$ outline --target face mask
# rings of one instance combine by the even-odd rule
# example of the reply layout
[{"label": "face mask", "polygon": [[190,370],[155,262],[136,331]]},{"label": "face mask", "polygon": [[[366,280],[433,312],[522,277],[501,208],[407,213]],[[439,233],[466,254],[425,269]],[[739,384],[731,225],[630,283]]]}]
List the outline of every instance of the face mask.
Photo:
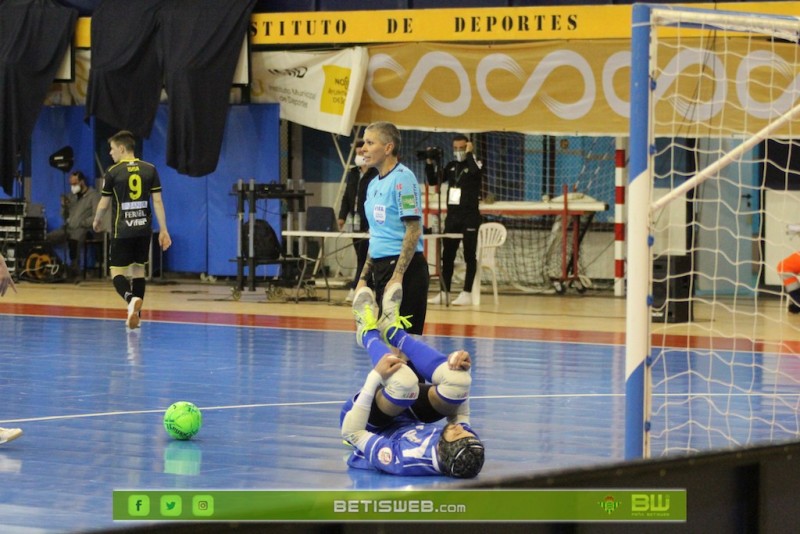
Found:
[{"label": "face mask", "polygon": [[453,152],[453,156],[454,158],[457,162],[461,162],[465,161],[466,157],[466,151],[465,151],[458,150]]},{"label": "face mask", "polygon": [[356,155],[354,159],[354,161],[355,165],[360,167],[365,165],[365,160],[364,156],[360,155]]},{"label": "face mask", "polygon": [[77,194],[80,193],[81,189],[80,185],[72,185],[71,187],[71,191],[73,194]]}]

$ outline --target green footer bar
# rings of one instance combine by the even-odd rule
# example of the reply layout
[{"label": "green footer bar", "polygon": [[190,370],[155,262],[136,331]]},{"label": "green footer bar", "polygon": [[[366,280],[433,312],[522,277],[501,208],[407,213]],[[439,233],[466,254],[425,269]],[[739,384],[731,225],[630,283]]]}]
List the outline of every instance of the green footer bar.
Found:
[{"label": "green footer bar", "polygon": [[208,491],[114,490],[113,495],[113,519],[123,521],[152,520],[205,521],[273,521],[280,522],[309,521],[332,522],[383,521],[451,521],[608,522],[685,522],[687,508],[686,489],[617,489],[555,490],[398,490],[359,491],[345,490],[285,491]]}]

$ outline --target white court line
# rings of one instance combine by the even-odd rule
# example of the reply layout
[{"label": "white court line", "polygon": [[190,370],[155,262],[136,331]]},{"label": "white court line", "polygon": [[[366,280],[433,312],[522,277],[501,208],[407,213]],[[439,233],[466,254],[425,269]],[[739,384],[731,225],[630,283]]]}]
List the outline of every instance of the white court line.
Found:
[{"label": "white court line", "polygon": [[[0,420],[0,424],[47,421],[116,416],[123,415],[134,415],[158,413],[163,413],[167,409],[154,409],[150,410],[137,410],[64,415]],[[236,409],[282,407],[303,406],[342,405],[347,400],[339,400],[308,402],[266,403],[220,406],[197,407],[202,411],[227,410]],[[623,397],[624,393],[618,394],[558,394],[538,395],[534,394],[524,395],[471,396],[470,399],[476,400],[509,399],[526,399],[594,397]]]},{"label": "white court line", "polygon": [[[561,394],[494,395],[470,396],[470,400],[540,399],[579,398],[625,398],[625,393],[565,393]],[[163,413],[166,409],[152,409],[150,410],[137,410],[64,415],[0,420],[0,424],[76,419],[128,415],[134,415],[158,413]],[[342,405],[346,400],[338,400],[307,402],[263,403],[220,406],[197,407],[202,411],[228,410],[235,409],[307,406]],[[734,397],[759,397],[800,396],[800,393],[782,394],[766,394],[758,392],[748,393],[733,394]],[[731,398],[731,393],[704,393],[703,397],[712,397]],[[653,394],[657,397],[684,397],[688,394],[679,392],[667,394]]]}]

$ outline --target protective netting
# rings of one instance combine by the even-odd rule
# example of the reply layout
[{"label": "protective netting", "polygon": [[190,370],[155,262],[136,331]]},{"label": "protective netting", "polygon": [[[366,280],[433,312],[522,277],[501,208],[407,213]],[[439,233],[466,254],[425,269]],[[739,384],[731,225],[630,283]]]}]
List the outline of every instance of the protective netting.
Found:
[{"label": "protective netting", "polygon": [[[610,245],[613,241],[613,213],[615,194],[615,140],[610,137],[528,135],[512,132],[483,132],[468,134],[475,147],[475,153],[484,165],[484,204],[503,202],[530,203],[530,207],[561,196],[565,186],[571,192],[579,192],[607,204],[608,210],[581,217],[579,238],[590,232],[603,232]],[[572,252],[565,254],[561,215],[517,215],[514,207],[486,216],[484,220],[501,222],[509,230],[506,244],[498,250],[499,283],[509,288],[532,290],[547,288],[562,276],[564,260],[571,266]],[[402,132],[403,162],[415,172],[420,180],[424,179],[424,159],[417,158],[417,152],[432,147],[442,148],[444,164],[452,159],[452,139],[456,132],[428,132],[407,130]],[[435,230],[440,228],[436,212],[438,199],[433,188],[429,188],[429,213],[427,224]],[[585,263],[596,260],[596,255],[584,255],[581,241],[579,270],[584,271]],[[573,234],[570,230],[567,235],[567,251],[573,251]]]}]

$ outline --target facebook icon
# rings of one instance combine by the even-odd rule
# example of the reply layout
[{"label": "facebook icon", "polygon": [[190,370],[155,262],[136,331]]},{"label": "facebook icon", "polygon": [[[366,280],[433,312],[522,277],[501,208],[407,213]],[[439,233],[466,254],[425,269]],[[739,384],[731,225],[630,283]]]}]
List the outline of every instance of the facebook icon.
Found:
[{"label": "facebook icon", "polygon": [[130,516],[134,516],[141,517],[150,515],[150,499],[148,495],[143,495],[139,494],[137,495],[130,495],[128,498],[128,512]]}]

